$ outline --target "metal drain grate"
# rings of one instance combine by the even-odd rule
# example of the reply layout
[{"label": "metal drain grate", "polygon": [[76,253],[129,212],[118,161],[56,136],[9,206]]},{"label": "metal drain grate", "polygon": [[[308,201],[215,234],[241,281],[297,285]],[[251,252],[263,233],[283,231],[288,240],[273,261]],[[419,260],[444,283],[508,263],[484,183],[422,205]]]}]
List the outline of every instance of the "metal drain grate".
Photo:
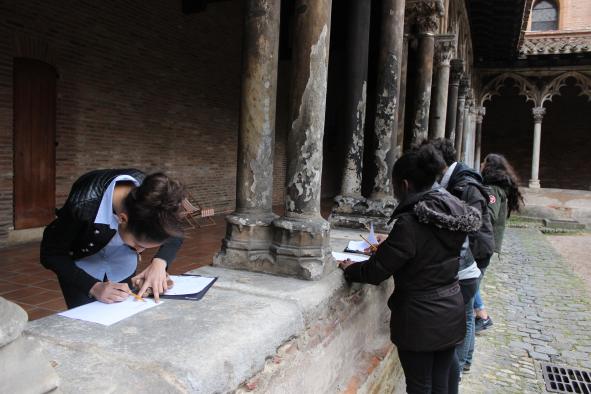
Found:
[{"label": "metal drain grate", "polygon": [[547,390],[551,392],[564,393],[570,393],[591,394],[591,371],[587,371],[568,367],[562,367],[557,365],[546,363],[541,363],[543,375]]}]

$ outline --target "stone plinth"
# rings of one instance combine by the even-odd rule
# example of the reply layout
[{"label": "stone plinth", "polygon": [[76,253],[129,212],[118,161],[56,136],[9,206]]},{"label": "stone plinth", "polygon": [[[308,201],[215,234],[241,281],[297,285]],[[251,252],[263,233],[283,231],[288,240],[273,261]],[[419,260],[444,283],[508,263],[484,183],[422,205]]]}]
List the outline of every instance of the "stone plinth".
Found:
[{"label": "stone plinth", "polygon": [[[205,275],[214,275],[220,278],[206,296],[199,302],[167,300],[162,304],[109,327],[53,316],[29,323],[26,331],[29,337],[38,339],[56,364],[56,370],[62,380],[60,388],[64,393],[145,392],[183,393],[242,392],[313,393],[337,392],[348,387],[359,387],[358,392],[393,392],[404,388],[401,368],[389,339],[387,299],[393,289],[391,280],[381,286],[347,285],[341,272],[333,272],[318,281],[308,281],[216,267],[205,267],[193,272]],[[342,250],[349,239],[358,238],[358,231],[333,231],[331,246],[336,250]]]}]

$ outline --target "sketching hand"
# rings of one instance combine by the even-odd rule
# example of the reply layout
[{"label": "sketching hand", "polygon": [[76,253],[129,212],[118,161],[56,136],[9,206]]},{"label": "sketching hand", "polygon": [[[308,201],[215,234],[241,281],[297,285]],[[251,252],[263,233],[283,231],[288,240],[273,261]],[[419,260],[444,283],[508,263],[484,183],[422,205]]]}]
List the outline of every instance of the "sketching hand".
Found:
[{"label": "sketching hand", "polygon": [[90,294],[97,300],[101,302],[109,304],[111,303],[124,301],[129,295],[130,291],[129,287],[127,283],[115,283],[109,281],[105,282],[97,282],[90,290]]},{"label": "sketching hand", "polygon": [[168,289],[166,267],[166,261],[158,258],[154,258],[149,266],[143,271],[132,279],[132,283],[136,283],[139,281],[143,280],[143,284],[138,293],[139,297],[143,297],[147,289],[151,288],[156,302],[159,302],[159,296]]}]

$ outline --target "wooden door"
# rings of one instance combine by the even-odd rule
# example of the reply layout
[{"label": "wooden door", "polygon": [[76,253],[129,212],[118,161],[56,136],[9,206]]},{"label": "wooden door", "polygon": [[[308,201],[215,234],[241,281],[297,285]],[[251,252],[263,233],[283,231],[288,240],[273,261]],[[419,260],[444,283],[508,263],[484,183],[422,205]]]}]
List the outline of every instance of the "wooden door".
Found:
[{"label": "wooden door", "polygon": [[38,227],[46,225],[54,218],[55,200],[55,163],[56,119],[56,87],[57,73],[51,65],[37,60],[25,58],[14,58],[14,103],[13,107],[14,115],[14,225],[15,229],[20,229]]}]

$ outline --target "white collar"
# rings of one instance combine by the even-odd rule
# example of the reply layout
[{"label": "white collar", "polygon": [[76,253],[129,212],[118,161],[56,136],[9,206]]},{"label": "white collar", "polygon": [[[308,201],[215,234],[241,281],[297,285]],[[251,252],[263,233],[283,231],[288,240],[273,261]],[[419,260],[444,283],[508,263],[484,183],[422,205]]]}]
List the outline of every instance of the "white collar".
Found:
[{"label": "white collar", "polygon": [[105,191],[102,198],[94,223],[97,224],[105,224],[109,225],[111,229],[116,230],[118,229],[118,223],[117,216],[113,212],[112,202],[114,190],[116,183],[120,181],[132,181],[137,187],[140,183],[136,179],[131,176],[127,175],[120,175],[115,178],[109,185]]}]

